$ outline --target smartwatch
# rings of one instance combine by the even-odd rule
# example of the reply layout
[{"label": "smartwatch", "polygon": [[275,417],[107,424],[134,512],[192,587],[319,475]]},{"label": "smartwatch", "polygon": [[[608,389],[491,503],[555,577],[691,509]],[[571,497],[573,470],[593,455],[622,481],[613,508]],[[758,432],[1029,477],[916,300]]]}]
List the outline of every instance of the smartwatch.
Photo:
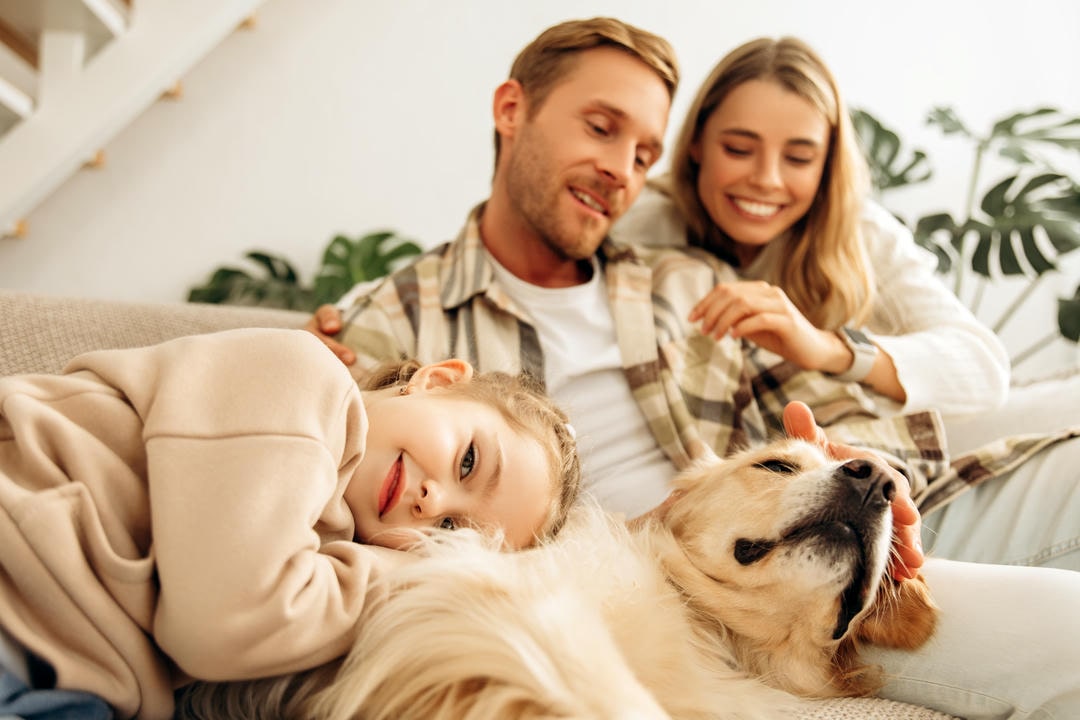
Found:
[{"label": "smartwatch", "polygon": [[852,364],[846,371],[832,375],[835,379],[846,382],[860,382],[866,378],[873,366],[879,351],[878,347],[860,330],[848,326],[844,326],[836,333],[853,354],[854,359]]}]

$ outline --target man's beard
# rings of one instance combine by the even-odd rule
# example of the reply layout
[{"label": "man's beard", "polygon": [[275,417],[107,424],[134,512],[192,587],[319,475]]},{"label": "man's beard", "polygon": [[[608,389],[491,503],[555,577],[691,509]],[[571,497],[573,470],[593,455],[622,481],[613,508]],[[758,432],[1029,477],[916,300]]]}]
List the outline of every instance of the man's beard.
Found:
[{"label": "man's beard", "polygon": [[[570,191],[558,181],[559,174],[550,165],[542,150],[545,145],[533,130],[525,129],[519,137],[507,167],[507,188],[511,204],[521,219],[556,256],[564,260],[581,260],[589,258],[594,254],[610,228],[610,222],[574,222],[562,219],[565,214],[562,195]],[[609,201],[614,203],[608,192],[597,187],[594,181],[583,180],[578,185],[589,188]]]}]

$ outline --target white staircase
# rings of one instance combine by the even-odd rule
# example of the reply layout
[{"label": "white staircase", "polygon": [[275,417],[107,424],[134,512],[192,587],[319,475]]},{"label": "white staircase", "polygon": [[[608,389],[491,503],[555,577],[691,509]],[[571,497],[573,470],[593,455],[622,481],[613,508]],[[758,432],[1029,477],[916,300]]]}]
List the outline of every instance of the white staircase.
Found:
[{"label": "white staircase", "polygon": [[184,74],[257,9],[264,0],[0,0],[0,237],[20,237],[29,233],[24,218],[32,209],[86,163],[101,159],[100,149],[140,113],[180,81]]}]

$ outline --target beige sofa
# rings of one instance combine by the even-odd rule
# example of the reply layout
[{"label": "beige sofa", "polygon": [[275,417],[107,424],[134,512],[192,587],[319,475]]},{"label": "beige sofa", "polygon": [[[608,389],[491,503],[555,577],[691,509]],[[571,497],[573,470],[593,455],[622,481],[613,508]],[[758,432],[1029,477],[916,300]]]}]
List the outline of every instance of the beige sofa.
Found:
[{"label": "beige sofa", "polygon": [[[143,346],[180,336],[239,327],[301,327],[307,318],[307,314],[288,311],[211,305],[120,302],[43,296],[0,290],[0,375],[34,372],[55,373],[74,355],[94,349]],[[874,698],[821,701],[803,716],[803,720],[949,720],[949,716],[922,708]]]}]

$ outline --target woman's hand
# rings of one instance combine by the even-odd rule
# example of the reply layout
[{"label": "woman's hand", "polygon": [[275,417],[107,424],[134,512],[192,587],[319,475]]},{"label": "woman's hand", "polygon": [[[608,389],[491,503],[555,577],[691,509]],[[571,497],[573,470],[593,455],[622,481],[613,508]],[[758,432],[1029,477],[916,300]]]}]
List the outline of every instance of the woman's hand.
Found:
[{"label": "woman's hand", "polygon": [[688,317],[691,322],[701,321],[701,333],[718,339],[729,333],[732,337],[748,339],[755,344],[780,356],[804,369],[836,373],[842,373],[849,368],[853,360],[851,352],[836,334],[816,328],[791,301],[781,288],[762,281],[739,281],[717,284],[694,308]]},{"label": "woman's hand", "polygon": [[[897,580],[911,579],[916,576],[925,559],[921,544],[921,516],[911,497],[908,479],[887,464],[896,487],[896,492],[891,503],[893,522],[893,552],[890,558],[890,574]],[[783,420],[786,432],[790,436],[817,443],[823,447],[830,456],[839,459],[850,459],[863,458],[881,460],[871,452],[842,444],[830,442],[826,437],[824,431],[816,422],[808,406],[800,402],[790,402],[784,409]]]}]

